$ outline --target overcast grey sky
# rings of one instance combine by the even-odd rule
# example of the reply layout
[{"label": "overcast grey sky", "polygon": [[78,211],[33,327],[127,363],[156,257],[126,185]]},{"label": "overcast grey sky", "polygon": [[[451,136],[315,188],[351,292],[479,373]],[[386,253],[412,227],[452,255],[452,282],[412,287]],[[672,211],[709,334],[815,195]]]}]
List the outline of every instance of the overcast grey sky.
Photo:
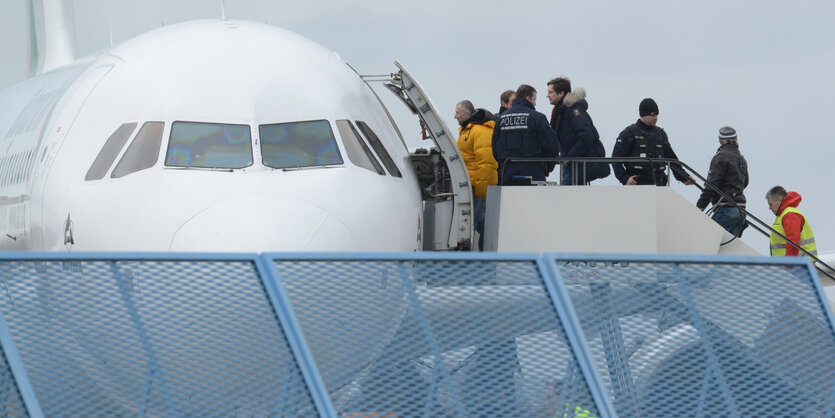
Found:
[{"label": "overcast grey sky", "polygon": [[[586,88],[591,114],[609,154],[620,130],[637,119],[637,105],[643,97],[653,97],[660,106],[659,125],[665,128],[680,159],[706,175],[708,164],[718,145],[717,129],[724,124],[737,128],[741,150],[749,162],[751,181],[746,193],[750,211],[767,222],[774,220],[762,196],[775,183],[803,194],[801,208],[812,223],[820,250],[835,250],[835,222],[831,222],[835,199],[829,166],[832,161],[835,107],[835,3],[831,0],[778,1],[768,0],[678,2],[674,1],[584,1],[522,0],[515,2],[483,1],[356,1],[340,3],[320,0],[288,1],[226,0],[226,18],[264,21],[296,32],[338,52],[362,74],[379,74],[394,71],[393,59],[404,63],[423,85],[451,128],[455,128],[453,106],[461,99],[470,99],[477,106],[496,112],[500,92],[526,82],[539,90],[538,110],[549,115],[545,82],[556,76],[569,76],[573,86]],[[109,48],[110,28],[116,44],[158,26],[192,19],[221,17],[221,0],[142,0],[75,0],[77,47],[81,56]],[[26,78],[26,0],[0,0],[3,4],[0,89]],[[394,100],[387,99],[408,142],[418,145],[416,124]],[[749,228],[743,240],[767,254],[767,239]],[[674,186],[694,203],[699,196],[696,188],[678,184]],[[594,184],[615,184],[614,176]]]}]

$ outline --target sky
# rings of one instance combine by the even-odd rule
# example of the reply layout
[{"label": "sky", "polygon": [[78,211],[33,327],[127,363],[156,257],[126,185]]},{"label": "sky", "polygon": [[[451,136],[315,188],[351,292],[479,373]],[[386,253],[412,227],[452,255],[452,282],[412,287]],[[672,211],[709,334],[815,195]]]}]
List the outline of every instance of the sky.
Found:
[{"label": "sky", "polygon": [[[558,76],[570,77],[573,87],[586,89],[589,110],[609,155],[620,130],[638,119],[638,104],[644,97],[654,97],[660,108],[659,126],[664,127],[679,158],[706,177],[709,162],[718,147],[717,130],[727,124],[738,131],[740,149],[749,164],[748,210],[767,223],[774,219],[763,198],[768,189],[779,184],[804,196],[800,206],[815,231],[819,251],[835,251],[834,193],[830,165],[835,147],[830,141],[835,137],[835,3],[830,0],[779,1],[767,0],[708,0],[699,2],[598,0],[593,2],[552,0],[484,1],[327,1],[225,0],[226,18],[264,22],[291,30],[336,51],[362,74],[385,74],[395,71],[393,60],[403,63],[421,84],[450,128],[458,127],[453,118],[454,105],[464,98],[495,113],[501,92],[526,82],[538,90],[537,110],[550,116],[551,107],[545,97],[547,81]],[[161,26],[198,18],[221,18],[222,0],[107,0],[74,0],[78,56],[96,54],[110,47],[111,32],[115,44]],[[2,0],[0,19],[4,35],[0,43],[0,90],[27,78],[27,0]],[[411,147],[431,145],[420,141],[417,122],[391,94],[379,90]],[[768,239],[749,227],[742,239],[762,253],[768,253]],[[695,186],[672,185],[695,205],[699,193]],[[618,184],[613,176],[592,184]]]}]

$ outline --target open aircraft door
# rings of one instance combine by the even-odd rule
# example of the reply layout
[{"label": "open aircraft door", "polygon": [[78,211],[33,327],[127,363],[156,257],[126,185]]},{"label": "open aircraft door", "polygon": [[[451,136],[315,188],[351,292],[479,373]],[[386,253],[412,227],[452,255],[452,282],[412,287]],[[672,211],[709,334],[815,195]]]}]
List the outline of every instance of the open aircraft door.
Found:
[{"label": "open aircraft door", "polygon": [[436,146],[428,150],[420,148],[411,154],[410,158],[418,176],[425,206],[424,226],[424,250],[470,250],[473,242],[473,229],[472,190],[467,169],[455,142],[442,118],[437,113],[428,96],[400,62],[394,61],[399,70],[385,81],[385,86],[403,101],[410,110],[419,117],[425,140],[431,138]]}]

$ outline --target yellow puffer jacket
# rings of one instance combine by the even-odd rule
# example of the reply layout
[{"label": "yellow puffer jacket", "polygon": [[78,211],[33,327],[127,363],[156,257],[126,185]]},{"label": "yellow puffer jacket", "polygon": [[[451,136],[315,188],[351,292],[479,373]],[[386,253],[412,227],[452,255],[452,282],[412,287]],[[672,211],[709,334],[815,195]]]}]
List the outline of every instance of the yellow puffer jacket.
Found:
[{"label": "yellow puffer jacket", "polygon": [[493,155],[492,148],[492,134],[495,122],[491,119],[478,124],[470,123],[464,128],[459,128],[459,136],[457,145],[466,164],[471,183],[475,189],[476,198],[486,198],[487,186],[496,185],[498,181],[498,165]]}]

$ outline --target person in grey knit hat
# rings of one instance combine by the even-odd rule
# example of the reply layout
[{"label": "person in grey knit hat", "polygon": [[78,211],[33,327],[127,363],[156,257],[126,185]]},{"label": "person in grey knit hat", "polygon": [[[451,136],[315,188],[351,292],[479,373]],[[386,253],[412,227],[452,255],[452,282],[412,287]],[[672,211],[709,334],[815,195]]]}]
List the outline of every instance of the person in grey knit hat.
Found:
[{"label": "person in grey knit hat", "polygon": [[[745,212],[739,209],[745,209],[746,199],[743,193],[749,182],[747,160],[740,154],[736,129],[729,126],[724,126],[719,129],[718,139],[720,146],[711,161],[706,184],[696,205],[700,210],[704,210],[709,203],[713,205],[711,210],[713,211],[712,219],[733,235],[739,237],[747,225]],[[728,197],[723,196],[710,186],[712,185]]]}]

